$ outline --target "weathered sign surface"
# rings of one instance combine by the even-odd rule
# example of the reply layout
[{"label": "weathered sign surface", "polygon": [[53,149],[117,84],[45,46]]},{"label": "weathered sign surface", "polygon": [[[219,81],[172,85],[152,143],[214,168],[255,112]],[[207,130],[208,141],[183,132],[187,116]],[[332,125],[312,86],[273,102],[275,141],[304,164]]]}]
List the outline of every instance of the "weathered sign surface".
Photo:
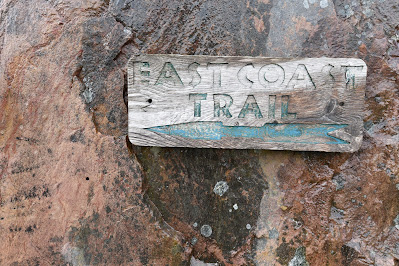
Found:
[{"label": "weathered sign surface", "polygon": [[364,98],[364,90],[366,81],[367,67],[363,60],[350,58],[317,58],[297,59],[250,57],[188,56],[177,55],[140,55],[132,58],[128,64],[129,139],[133,144],[145,146],[258,149],[297,150],[341,152],[352,152],[358,150],[362,141]]}]

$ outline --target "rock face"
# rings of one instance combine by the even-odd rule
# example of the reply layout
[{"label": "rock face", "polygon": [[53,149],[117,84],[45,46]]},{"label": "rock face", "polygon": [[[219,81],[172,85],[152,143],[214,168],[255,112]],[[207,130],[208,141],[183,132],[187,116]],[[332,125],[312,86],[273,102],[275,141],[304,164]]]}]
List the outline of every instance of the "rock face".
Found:
[{"label": "rock face", "polygon": [[[116,264],[145,265],[202,265],[208,263],[233,265],[399,265],[399,118],[399,6],[397,0],[307,0],[287,1],[265,0],[230,1],[36,0],[2,0],[0,4],[0,194],[0,265],[62,264],[77,265]],[[163,53],[292,57],[359,57],[368,64],[363,146],[357,153],[330,153],[275,151],[160,148],[136,147],[127,140],[126,61],[135,53]]]}]

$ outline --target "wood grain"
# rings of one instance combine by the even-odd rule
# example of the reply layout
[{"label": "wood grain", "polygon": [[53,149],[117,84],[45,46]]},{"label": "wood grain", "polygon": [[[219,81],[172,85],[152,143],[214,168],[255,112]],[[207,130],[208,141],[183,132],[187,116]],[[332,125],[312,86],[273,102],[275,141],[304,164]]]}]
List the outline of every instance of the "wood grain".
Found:
[{"label": "wood grain", "polygon": [[310,58],[296,59],[253,57],[229,57],[166,55],[139,55],[131,58],[128,64],[129,139],[134,145],[151,146],[246,149],[300,150],[338,152],[352,152],[358,150],[362,141],[364,105],[364,90],[366,82],[367,66],[362,60],[350,58]]}]

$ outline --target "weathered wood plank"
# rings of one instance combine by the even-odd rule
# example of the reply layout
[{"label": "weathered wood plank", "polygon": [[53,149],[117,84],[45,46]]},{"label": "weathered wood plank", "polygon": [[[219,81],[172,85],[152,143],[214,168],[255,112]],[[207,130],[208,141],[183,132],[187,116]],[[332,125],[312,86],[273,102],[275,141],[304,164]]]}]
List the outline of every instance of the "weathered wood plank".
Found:
[{"label": "weathered wood plank", "polygon": [[142,55],[131,58],[128,64],[129,139],[133,144],[147,146],[256,149],[299,150],[339,152],[352,152],[358,150],[362,141],[364,97],[364,90],[366,82],[367,66],[362,60],[350,58],[318,58],[296,59],[252,57],[225,57],[169,55]]}]

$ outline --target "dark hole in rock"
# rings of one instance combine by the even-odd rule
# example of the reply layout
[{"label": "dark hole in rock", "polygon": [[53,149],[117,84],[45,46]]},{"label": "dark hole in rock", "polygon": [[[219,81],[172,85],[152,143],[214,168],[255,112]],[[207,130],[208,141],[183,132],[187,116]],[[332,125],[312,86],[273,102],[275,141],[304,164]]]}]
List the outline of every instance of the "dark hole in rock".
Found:
[{"label": "dark hole in rock", "polygon": [[126,108],[128,108],[128,87],[127,76],[128,75],[124,74],[124,80],[123,95],[124,105],[125,103]]}]

